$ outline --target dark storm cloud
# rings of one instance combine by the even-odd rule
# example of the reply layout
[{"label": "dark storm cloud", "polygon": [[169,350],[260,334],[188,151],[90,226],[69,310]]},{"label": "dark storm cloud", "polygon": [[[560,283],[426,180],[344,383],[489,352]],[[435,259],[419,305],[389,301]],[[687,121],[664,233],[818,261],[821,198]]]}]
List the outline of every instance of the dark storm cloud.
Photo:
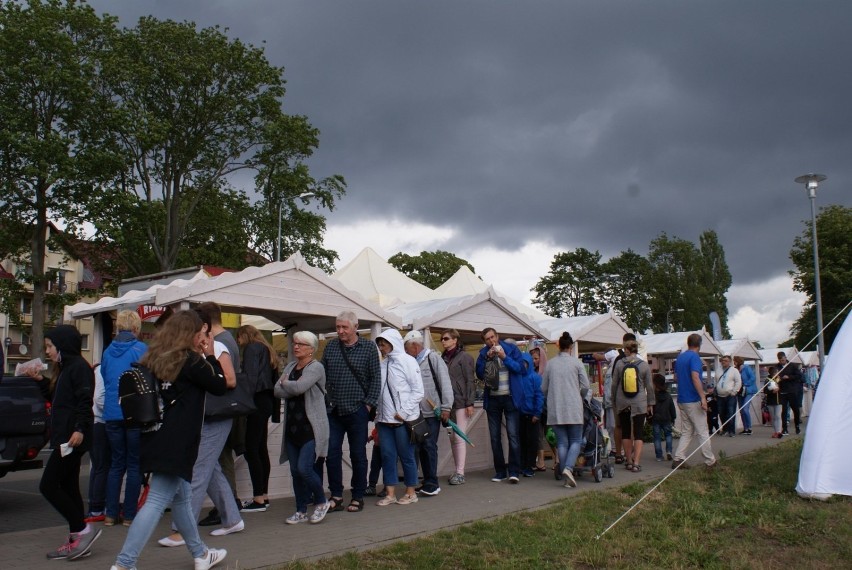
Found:
[{"label": "dark storm cloud", "polygon": [[787,252],[810,212],[804,189],[794,184],[793,177],[814,170],[830,176],[819,191],[818,204],[849,204],[852,175],[852,79],[846,63],[852,50],[852,4],[845,2],[429,2],[344,2],[218,1],[135,2],[98,0],[94,7],[119,15],[127,26],[142,14],[228,27],[231,35],[258,45],[264,41],[270,61],[286,68],[288,112],[306,115],[321,132],[321,145],[310,164],[316,177],[338,172],[346,177],[350,189],[330,220],[399,219],[458,227],[458,247],[482,241],[512,249],[529,239],[547,239],[564,246],[599,249],[606,258],[628,248],[645,253],[648,244],[660,231],[694,241],[705,228],[719,232],[736,285],[783,274],[790,266]]}]

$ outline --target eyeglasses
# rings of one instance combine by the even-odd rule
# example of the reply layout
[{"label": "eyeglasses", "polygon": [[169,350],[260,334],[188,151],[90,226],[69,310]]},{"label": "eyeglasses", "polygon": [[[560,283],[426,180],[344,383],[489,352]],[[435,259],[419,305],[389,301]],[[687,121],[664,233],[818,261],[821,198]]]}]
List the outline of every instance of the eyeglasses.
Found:
[{"label": "eyeglasses", "polygon": [[294,342],[291,344],[295,347],[310,347],[311,345],[306,343]]},{"label": "eyeglasses", "polygon": [[450,337],[441,337],[441,341],[449,341],[453,339]]}]

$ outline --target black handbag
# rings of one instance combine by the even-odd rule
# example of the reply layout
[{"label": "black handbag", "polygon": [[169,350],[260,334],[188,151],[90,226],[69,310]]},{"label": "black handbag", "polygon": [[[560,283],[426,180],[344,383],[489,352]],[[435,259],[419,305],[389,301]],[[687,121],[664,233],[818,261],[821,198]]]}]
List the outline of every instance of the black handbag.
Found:
[{"label": "black handbag", "polygon": [[[423,444],[430,434],[430,429],[428,424],[421,411],[415,420],[404,420],[403,423],[409,435],[411,443],[417,445]],[[398,412],[399,408],[396,400],[393,395],[393,391],[388,383],[387,388],[395,407]],[[389,375],[390,370],[387,371]]]},{"label": "black handbag", "polygon": [[230,418],[249,415],[257,410],[254,400],[255,384],[250,382],[248,375],[243,372],[236,372],[236,387],[228,390],[223,396],[214,396],[208,393],[206,398],[205,411],[205,417],[215,419]]}]

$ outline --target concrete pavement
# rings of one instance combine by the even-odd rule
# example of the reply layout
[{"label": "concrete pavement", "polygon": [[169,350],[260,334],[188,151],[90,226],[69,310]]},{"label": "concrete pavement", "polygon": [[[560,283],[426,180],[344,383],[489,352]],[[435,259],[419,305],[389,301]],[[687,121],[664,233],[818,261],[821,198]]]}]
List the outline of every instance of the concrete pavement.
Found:
[{"label": "concrete pavement", "polygon": [[[364,511],[359,513],[338,512],[329,514],[321,524],[286,525],[283,520],[294,511],[294,499],[273,500],[271,509],[264,513],[244,513],[246,531],[223,537],[205,535],[212,527],[201,527],[203,537],[209,546],[228,549],[227,559],[216,568],[246,569],[269,568],[294,560],[310,560],[379,547],[401,540],[407,540],[472,522],[490,519],[514,512],[542,508],[559,499],[585,492],[620,486],[635,481],[657,480],[670,472],[670,461],[655,462],[653,444],[643,446],[643,473],[630,473],[617,464],[614,478],[596,484],[589,473],[579,477],[577,489],[567,489],[554,479],[552,470],[522,479],[519,485],[491,482],[492,471],[468,473],[466,485],[451,486],[443,482],[439,496],[423,498],[416,504],[407,506],[393,505],[383,508],[375,506],[375,498],[369,498]],[[59,546],[68,531],[65,525],[52,527],[0,534],[0,550],[3,568],[56,569],[61,565],[70,564],[80,568],[110,568],[123,543],[127,530],[124,526],[104,527],[103,536],[94,544],[92,556],[76,562],[48,561],[44,553]],[[138,568],[191,568],[192,561],[185,547],[167,548],[158,546],[155,540],[167,534],[170,517],[166,513],[139,560]],[[712,439],[713,450],[718,459],[720,451],[730,458],[781,442],[771,438],[771,427],[754,426],[754,435],[731,438],[717,436]],[[692,465],[701,465],[700,453],[688,461]]]}]

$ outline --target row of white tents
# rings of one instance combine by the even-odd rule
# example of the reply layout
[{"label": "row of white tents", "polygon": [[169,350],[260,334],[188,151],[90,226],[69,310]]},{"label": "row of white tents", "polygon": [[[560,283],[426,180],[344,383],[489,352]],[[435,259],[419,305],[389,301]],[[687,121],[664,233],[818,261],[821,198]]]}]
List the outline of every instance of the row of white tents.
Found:
[{"label": "row of white tents", "polygon": [[[631,330],[615,313],[567,318],[554,318],[502,294],[473,274],[467,266],[463,266],[439,288],[432,290],[404,275],[371,249],[366,248],[333,276],[309,265],[298,252],[285,261],[211,277],[201,271],[190,278],[154,284],[144,289],[130,291],[119,297],[105,297],[93,303],[81,303],[65,308],[66,321],[146,305],[184,307],[207,301],[216,301],[226,312],[243,314],[243,322],[257,322],[259,317],[287,331],[310,330],[320,335],[333,334],[336,316],[345,310],[355,311],[364,327],[376,332],[385,326],[426,331],[453,328],[459,330],[465,343],[478,344],[481,329],[491,326],[503,337],[557,339],[566,329],[577,342],[575,351],[582,354],[620,346],[623,334]],[[758,352],[748,339],[714,341],[705,329],[703,335],[702,356],[711,357],[729,354],[755,361],[775,362],[774,348]],[[672,358],[685,348],[686,338],[691,331],[642,336],[646,354],[661,358]],[[93,354],[100,355],[104,341],[99,318],[95,319]],[[795,350],[787,358],[803,361]]]}]

